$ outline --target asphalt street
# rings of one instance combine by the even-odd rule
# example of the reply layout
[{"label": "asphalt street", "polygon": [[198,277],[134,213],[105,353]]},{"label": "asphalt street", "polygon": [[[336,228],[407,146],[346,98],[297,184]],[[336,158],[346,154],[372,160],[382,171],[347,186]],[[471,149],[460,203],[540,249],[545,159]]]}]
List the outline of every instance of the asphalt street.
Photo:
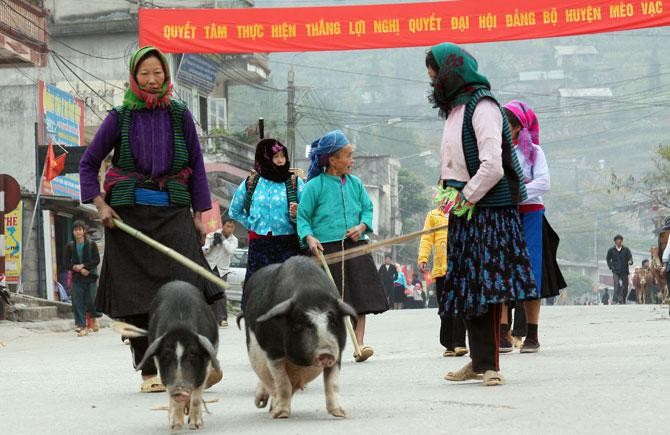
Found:
[{"label": "asphalt street", "polygon": [[[369,318],[366,343],[373,346],[377,354],[365,363],[353,363],[351,344],[345,349],[341,374],[342,404],[348,415],[344,420],[332,417],[326,413],[322,379],[317,379],[294,397],[290,419],[273,421],[266,409],[255,409],[253,397],[256,379],[247,359],[243,333],[234,326],[221,330],[219,355],[224,373],[223,381],[204,394],[211,414],[204,416],[204,427],[199,433],[274,434],[501,433],[519,434],[572,433],[597,434],[666,433],[670,423],[670,322],[667,306],[627,306],[591,306],[543,307],[540,330],[541,350],[539,354],[502,354],[501,367],[508,384],[500,387],[485,387],[479,382],[451,383],[442,379],[447,371],[460,368],[469,358],[444,358],[438,340],[438,318],[433,309],[394,311]],[[58,327],[31,325],[30,330],[11,322],[0,322],[0,434],[168,434],[167,398],[167,393],[139,393],[140,376],[132,370],[129,349],[109,327],[83,338],[71,332],[53,332],[70,327],[61,321]]]}]

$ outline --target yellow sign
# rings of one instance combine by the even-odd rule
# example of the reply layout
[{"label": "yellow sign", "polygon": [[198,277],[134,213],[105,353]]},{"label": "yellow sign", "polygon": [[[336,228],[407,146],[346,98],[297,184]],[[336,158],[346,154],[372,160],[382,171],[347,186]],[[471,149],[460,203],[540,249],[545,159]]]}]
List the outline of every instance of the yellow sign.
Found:
[{"label": "yellow sign", "polygon": [[4,215],[5,223],[5,270],[6,280],[8,284],[18,284],[21,270],[22,231],[22,202],[21,200],[15,210]]}]

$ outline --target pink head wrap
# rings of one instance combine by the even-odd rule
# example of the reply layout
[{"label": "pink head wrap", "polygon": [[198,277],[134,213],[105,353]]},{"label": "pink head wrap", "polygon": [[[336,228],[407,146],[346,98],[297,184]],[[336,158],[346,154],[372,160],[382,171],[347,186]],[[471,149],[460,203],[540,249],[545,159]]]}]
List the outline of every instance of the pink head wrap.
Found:
[{"label": "pink head wrap", "polygon": [[503,106],[513,113],[517,118],[521,125],[521,131],[519,132],[517,145],[531,164],[535,162],[536,153],[532,144],[540,145],[539,134],[539,122],[532,108],[522,101],[516,100],[512,100]]}]

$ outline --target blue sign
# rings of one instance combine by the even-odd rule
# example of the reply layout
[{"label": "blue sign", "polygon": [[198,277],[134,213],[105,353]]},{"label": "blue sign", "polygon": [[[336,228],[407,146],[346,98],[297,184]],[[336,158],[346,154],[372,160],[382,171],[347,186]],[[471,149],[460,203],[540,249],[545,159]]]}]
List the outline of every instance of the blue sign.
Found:
[{"label": "blue sign", "polygon": [[212,92],[217,75],[221,71],[223,63],[220,56],[212,55],[197,55],[185,54],[182,58],[176,77],[178,83],[185,86],[198,89],[201,95],[208,95]]}]

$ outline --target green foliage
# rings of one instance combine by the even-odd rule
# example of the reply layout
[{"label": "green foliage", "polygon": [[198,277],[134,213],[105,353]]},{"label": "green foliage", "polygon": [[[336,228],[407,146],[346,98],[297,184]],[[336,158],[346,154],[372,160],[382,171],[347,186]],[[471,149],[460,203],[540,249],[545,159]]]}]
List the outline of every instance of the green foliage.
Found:
[{"label": "green foliage", "polygon": [[630,207],[636,207],[643,202],[646,206],[653,207],[663,207],[670,208],[670,145],[659,145],[655,151],[655,156],[653,160],[654,169],[641,176],[637,177],[633,175],[623,176],[612,175],[612,185],[615,190],[630,193],[636,196],[637,200]]},{"label": "green foliage", "polygon": [[568,292],[571,303],[577,303],[581,298],[581,301],[592,293],[593,283],[588,277],[574,272],[566,272],[563,274],[568,287],[564,291]]},{"label": "green foliage", "polygon": [[[431,209],[431,202],[427,187],[425,183],[413,173],[401,168],[398,173],[399,199],[400,217],[404,234],[421,230],[423,228],[423,224],[426,213]],[[396,252],[398,261],[402,263],[409,263],[413,264],[416,260],[418,251],[419,239],[415,239],[410,242],[399,246]]]}]

